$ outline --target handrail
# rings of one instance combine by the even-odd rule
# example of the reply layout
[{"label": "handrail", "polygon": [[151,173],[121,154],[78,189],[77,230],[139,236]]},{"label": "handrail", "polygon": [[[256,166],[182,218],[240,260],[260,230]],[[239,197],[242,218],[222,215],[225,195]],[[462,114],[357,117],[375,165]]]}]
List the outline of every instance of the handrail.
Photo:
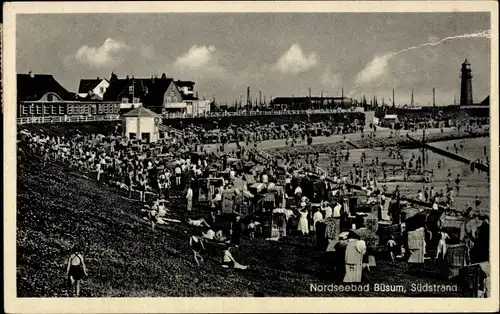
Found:
[{"label": "handrail", "polygon": [[[208,112],[201,114],[171,113],[166,113],[162,115],[165,119],[176,119],[199,118],[210,118],[233,117],[256,116],[281,116],[288,115],[321,114],[343,113],[352,112],[363,112],[363,108],[359,107],[348,109],[327,109],[305,110],[284,110],[262,111],[248,111],[226,112]],[[74,122],[78,123],[83,122],[110,121],[116,121],[120,119],[120,115],[104,115],[82,116],[55,116],[33,117],[24,117],[16,119],[18,124],[56,123],[69,122]]]},{"label": "handrail", "polygon": [[58,123],[80,123],[87,122],[110,121],[116,121],[120,120],[120,115],[116,114],[117,115],[106,115],[84,116],[54,116],[32,117],[25,117],[17,119],[17,124],[35,124]]},{"label": "handrail", "polygon": [[292,115],[315,114],[345,113],[350,112],[364,112],[363,108],[359,107],[348,109],[327,109],[305,110],[283,110],[261,111],[248,111],[226,112],[210,112],[199,114],[173,113],[166,113],[162,116],[167,119],[175,119],[198,118],[212,118],[229,117],[252,116],[275,116]]}]

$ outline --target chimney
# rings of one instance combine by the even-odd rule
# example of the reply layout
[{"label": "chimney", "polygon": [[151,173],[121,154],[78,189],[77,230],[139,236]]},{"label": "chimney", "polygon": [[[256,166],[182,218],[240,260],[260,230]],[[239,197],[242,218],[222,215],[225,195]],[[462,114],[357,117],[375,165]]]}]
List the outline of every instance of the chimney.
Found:
[{"label": "chimney", "polygon": [[129,75],[126,75],[126,79],[129,80]]},{"label": "chimney", "polygon": [[97,80],[100,80],[99,76],[98,75]]},{"label": "chimney", "polygon": [[29,73],[28,73],[31,78],[34,78],[34,75],[30,69]]}]

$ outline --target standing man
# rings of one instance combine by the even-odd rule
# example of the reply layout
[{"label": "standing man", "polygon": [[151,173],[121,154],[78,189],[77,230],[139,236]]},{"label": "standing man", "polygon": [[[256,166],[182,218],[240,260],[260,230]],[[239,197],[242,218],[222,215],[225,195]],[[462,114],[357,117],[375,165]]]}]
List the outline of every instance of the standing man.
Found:
[{"label": "standing man", "polygon": [[231,245],[235,246],[236,248],[239,247],[241,237],[242,229],[239,215],[236,215],[235,220],[235,221],[231,223]]},{"label": "standing man", "polygon": [[187,191],[186,197],[187,201],[187,211],[191,211],[192,210],[193,198],[193,191],[191,187],[191,185],[189,185]]},{"label": "standing man", "polygon": [[459,195],[460,187],[460,174],[457,174],[457,178],[455,180],[456,188],[456,192],[457,196]]},{"label": "standing man", "polygon": [[302,190],[300,186],[301,185],[297,185],[297,186],[294,192],[295,197],[296,201],[296,206],[299,207],[300,205],[302,194]]},{"label": "standing man", "polygon": [[178,189],[181,183],[181,169],[179,165],[176,165],[175,170],[175,174],[176,186]]}]

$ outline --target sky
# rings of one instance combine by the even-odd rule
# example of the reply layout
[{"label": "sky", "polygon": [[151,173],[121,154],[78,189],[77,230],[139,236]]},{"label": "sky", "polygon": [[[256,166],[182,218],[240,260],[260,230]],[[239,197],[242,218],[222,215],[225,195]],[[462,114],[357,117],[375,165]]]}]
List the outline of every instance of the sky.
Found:
[{"label": "sky", "polygon": [[[120,77],[130,76],[150,78],[153,74],[193,81],[200,97],[230,104],[241,96],[246,102],[246,89],[249,85],[254,100],[261,90],[263,98],[282,96],[307,96],[309,87],[313,96],[340,96],[343,87],[344,94],[359,100],[364,95],[369,99],[376,97],[389,103],[394,87],[398,104],[409,104],[413,88],[415,105],[427,105],[432,102],[432,88],[436,88],[436,104],[452,104],[455,96],[459,99],[460,75],[461,63],[467,58],[474,72],[473,85],[474,102],[479,102],[490,94],[490,40],[486,32],[490,29],[489,13],[195,13],[129,14],[34,14],[17,16],[16,45],[16,73],[52,74],[69,91],[76,92],[81,78],[109,78],[112,70]],[[465,36],[440,42],[445,37]]]}]

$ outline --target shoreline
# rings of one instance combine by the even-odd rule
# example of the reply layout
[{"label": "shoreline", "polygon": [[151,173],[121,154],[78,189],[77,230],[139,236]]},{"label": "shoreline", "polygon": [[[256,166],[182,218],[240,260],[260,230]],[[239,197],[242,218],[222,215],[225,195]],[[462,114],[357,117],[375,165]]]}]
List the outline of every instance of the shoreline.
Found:
[{"label": "shoreline", "polygon": [[[279,154],[296,152],[303,153],[329,153],[339,149],[348,150],[357,149],[347,142],[354,144],[359,149],[367,149],[379,147],[389,147],[400,146],[406,149],[417,148],[421,146],[418,142],[414,141],[421,139],[421,135],[413,133],[412,136],[415,140],[408,138],[409,130],[407,133],[401,134],[397,138],[381,137],[373,139],[365,138],[352,140],[347,137],[352,134],[346,135],[346,139],[328,143],[314,143],[314,137],[312,145],[306,145],[300,144],[293,147],[288,146],[280,147],[276,147],[258,148],[272,155],[279,155]],[[431,133],[426,135],[426,143],[432,143],[441,142],[464,139],[487,137],[489,136],[489,131],[485,130],[480,130],[479,132],[471,133],[463,131],[451,130],[443,133]]]}]

